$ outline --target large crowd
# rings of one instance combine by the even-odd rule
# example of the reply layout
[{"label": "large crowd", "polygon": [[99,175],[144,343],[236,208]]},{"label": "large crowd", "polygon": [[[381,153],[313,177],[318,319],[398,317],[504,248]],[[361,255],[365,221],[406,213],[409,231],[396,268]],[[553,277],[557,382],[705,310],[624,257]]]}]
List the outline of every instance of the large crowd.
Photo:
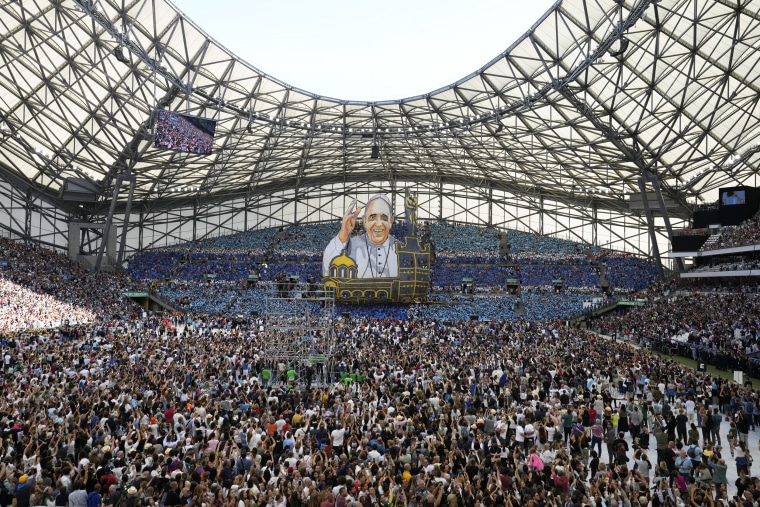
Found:
[{"label": "large crowd", "polygon": [[[9,264],[2,277],[31,291],[90,309],[93,319],[67,319],[70,308],[61,303],[53,327],[22,326],[2,332],[3,395],[0,402],[0,494],[3,505],[93,507],[101,505],[139,507],[380,506],[641,507],[650,505],[752,507],[760,495],[757,481],[751,477],[752,455],[758,447],[755,423],[760,423],[758,393],[751,387],[699,372],[647,351],[541,315],[530,316],[476,320],[447,313],[426,316],[415,307],[396,317],[351,315],[334,320],[335,341],[324,363],[308,364],[302,378],[290,376],[293,364],[276,364],[265,355],[281,328],[275,318],[247,316],[233,318],[225,312],[195,312],[179,316],[149,316],[117,294],[134,282],[120,275],[90,275],[59,255],[5,240],[0,245]],[[668,305],[658,317],[648,308],[594,323],[604,334],[653,336],[683,329],[700,340],[740,354],[757,348],[755,299],[736,294],[718,302],[681,301],[681,315]],[[495,306],[488,298],[456,296],[462,299],[427,306],[431,308]],[[519,299],[550,299],[552,293],[525,291]],[[24,315],[28,299],[14,301],[16,315]]]},{"label": "large crowd", "polygon": [[[527,298],[528,304],[544,307],[529,314],[563,318],[580,313],[584,305],[601,293],[603,276],[600,272],[603,268],[614,292],[631,292],[643,289],[657,276],[653,261],[616,254],[563,239],[542,237],[518,231],[501,231],[469,225],[434,223],[421,223],[418,229],[433,246],[434,258],[431,268],[431,289],[433,293],[461,291],[464,284],[473,284],[464,291],[491,295],[516,288],[507,286],[507,279],[514,278],[523,291],[543,293],[549,290],[583,292],[587,294],[581,305],[557,303],[553,309],[547,307],[554,299]],[[244,305],[252,298],[237,293],[247,287],[250,274],[262,282],[272,282],[283,276],[296,277],[303,282],[320,279],[322,247],[335,232],[335,222],[253,230],[138,254],[130,259],[129,271],[132,276],[147,283],[159,282],[164,297],[184,306],[189,299],[193,299],[192,307],[198,311],[214,308],[227,308],[234,300],[234,308],[245,314],[258,310]],[[491,315],[514,304],[507,298],[489,311],[472,313]],[[392,231],[398,238],[408,233],[407,225],[397,220]],[[207,275],[212,275],[215,283],[226,282],[222,287],[202,287],[197,282],[208,280]],[[458,318],[459,312],[451,312],[451,318]]]},{"label": "large crowd", "polygon": [[600,276],[597,268],[591,265],[587,258],[568,257],[556,260],[550,259],[529,258],[524,260],[520,260],[521,284],[523,288],[535,288],[559,286],[592,291],[600,286]]},{"label": "large crowd", "polygon": [[691,357],[722,369],[739,369],[760,376],[760,363],[754,360],[752,352],[760,349],[760,298],[756,292],[728,292],[718,291],[685,293],[673,290],[663,297],[637,310],[621,314],[610,314],[595,320],[594,326],[603,333],[614,334],[643,343],[647,342],[660,347],[666,345],[681,348]]},{"label": "large crowd", "polygon": [[655,263],[650,260],[628,255],[618,255],[604,254],[599,260],[606,268],[606,276],[611,288],[617,292],[633,292],[641,290],[652,284],[656,281],[658,275],[658,271]]},{"label": "large crowd", "polygon": [[712,250],[726,248],[737,247],[755,244],[760,240],[760,211],[751,218],[745,221],[741,225],[730,227],[723,227],[717,240],[704,247],[704,250]]},{"label": "large crowd", "polygon": [[[85,327],[74,340],[55,331],[37,334],[35,339],[7,338],[3,415],[3,500],[6,505],[190,505],[271,506],[316,505],[557,505],[663,505],[695,500],[738,504],[755,485],[748,475],[749,404],[758,401],[750,389],[699,374],[628,345],[601,339],[573,327],[512,321],[442,323],[425,320],[344,319],[335,323],[338,339],[329,362],[303,379],[283,380],[261,354],[276,324],[260,319],[236,324],[197,316],[187,320],[129,318]],[[340,373],[359,373],[362,379],[349,383]]]}]

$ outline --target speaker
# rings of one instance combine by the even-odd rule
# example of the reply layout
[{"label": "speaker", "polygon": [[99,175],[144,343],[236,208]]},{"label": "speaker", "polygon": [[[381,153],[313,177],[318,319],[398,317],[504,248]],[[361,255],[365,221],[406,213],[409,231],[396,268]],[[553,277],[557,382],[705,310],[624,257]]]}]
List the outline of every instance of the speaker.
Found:
[{"label": "speaker", "polygon": [[84,178],[65,178],[59,192],[59,196],[63,201],[80,202],[95,202],[101,193],[97,184]]},{"label": "speaker", "polygon": [[371,151],[371,159],[378,159],[379,157],[379,146],[377,145],[373,145]]}]

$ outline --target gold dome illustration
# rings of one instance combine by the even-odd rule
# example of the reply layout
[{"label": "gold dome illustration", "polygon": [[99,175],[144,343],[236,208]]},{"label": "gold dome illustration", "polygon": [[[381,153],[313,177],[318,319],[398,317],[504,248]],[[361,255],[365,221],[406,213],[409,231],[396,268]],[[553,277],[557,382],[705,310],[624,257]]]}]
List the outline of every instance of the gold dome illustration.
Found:
[{"label": "gold dome illustration", "polygon": [[346,254],[345,248],[341,253],[341,254],[333,258],[331,262],[330,261],[329,272],[331,277],[348,278],[356,278],[358,270],[356,262]]}]

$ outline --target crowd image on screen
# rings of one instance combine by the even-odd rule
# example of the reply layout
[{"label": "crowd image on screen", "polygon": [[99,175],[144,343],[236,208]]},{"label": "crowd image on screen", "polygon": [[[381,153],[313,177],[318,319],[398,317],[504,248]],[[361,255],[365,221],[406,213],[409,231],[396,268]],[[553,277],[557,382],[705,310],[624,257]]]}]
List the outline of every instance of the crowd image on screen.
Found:
[{"label": "crowd image on screen", "polygon": [[201,128],[189,118],[179,114],[166,111],[160,111],[158,119],[156,123],[155,142],[155,146],[184,152],[207,155],[212,153],[214,139],[213,132],[208,132]]}]

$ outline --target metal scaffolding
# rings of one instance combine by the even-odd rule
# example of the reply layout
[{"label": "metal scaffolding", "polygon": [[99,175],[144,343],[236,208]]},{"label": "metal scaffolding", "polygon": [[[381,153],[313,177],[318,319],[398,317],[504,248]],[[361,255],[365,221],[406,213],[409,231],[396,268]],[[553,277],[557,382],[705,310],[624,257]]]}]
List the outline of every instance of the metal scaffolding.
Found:
[{"label": "metal scaffolding", "polygon": [[262,352],[266,367],[271,370],[273,378],[271,382],[275,385],[285,383],[300,387],[306,387],[312,384],[325,382],[331,367],[334,343],[334,315],[335,303],[334,292],[304,283],[298,283],[286,288],[273,283],[267,288],[264,315],[268,333],[267,338],[268,344]]}]

